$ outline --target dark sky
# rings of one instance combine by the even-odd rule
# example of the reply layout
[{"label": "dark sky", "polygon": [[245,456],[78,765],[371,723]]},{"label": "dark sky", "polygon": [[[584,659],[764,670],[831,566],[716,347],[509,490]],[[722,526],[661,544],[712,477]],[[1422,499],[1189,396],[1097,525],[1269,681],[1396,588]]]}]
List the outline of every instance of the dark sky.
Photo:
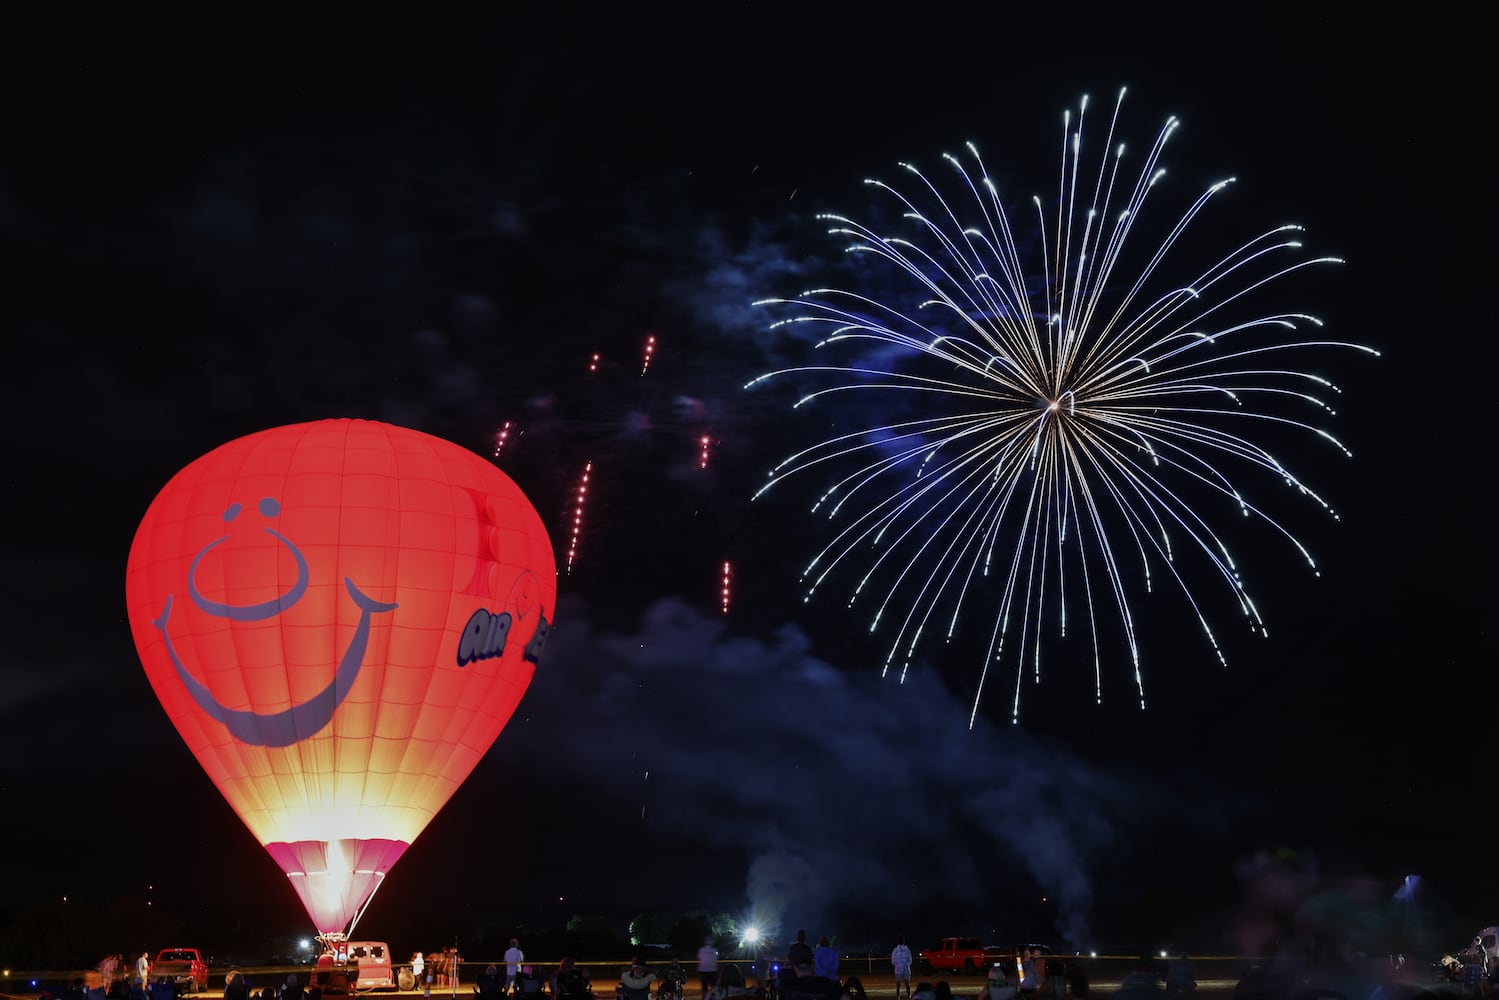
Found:
[{"label": "dark sky", "polygon": [[[28,5],[4,32],[8,128],[0,161],[8,427],[0,785],[17,819],[8,893],[20,898],[144,893],[187,913],[210,897],[254,898],[297,928],[296,898],[179,741],[140,670],[123,612],[124,559],[145,506],[178,468],[232,437],[299,420],[351,415],[408,424],[487,454],[505,420],[519,428],[498,461],[533,499],[565,555],[568,492],[584,460],[598,463],[588,524],[541,673],[484,762],[388,877],[360,932],[423,927],[435,941],[482,924],[665,906],[743,912],[886,942],[900,927],[1048,937],[1086,947],[1157,939],[1235,945],[1264,857],[1289,849],[1299,870],[1390,889],[1420,873],[1425,904],[1465,925],[1494,897],[1489,831],[1474,819],[1492,781],[1492,537],[1484,462],[1494,314],[1477,271],[1489,261],[1475,26],[1423,18],[1352,22],[1304,11],[1169,14],[1045,4],[1030,10],[729,2],[500,15],[325,13]],[[1348,261],[1294,287],[1290,305],[1323,318],[1327,338],[1375,346],[1384,356],[1335,355],[1326,367],[1343,390],[1328,425],[1355,457],[1294,437],[1283,457],[1339,511],[1335,521],[1280,487],[1265,498],[1316,554],[1320,576],[1254,525],[1226,523],[1271,634],[1245,636],[1227,590],[1205,578],[1200,591],[1230,664],[1224,670],[1168,588],[1138,600],[1147,709],[1140,710],[1126,657],[1110,649],[1101,704],[1078,642],[1053,646],[1014,726],[1007,697],[990,697],[967,726],[986,608],[950,650],[916,664],[904,684],[879,675],[883,650],[835,591],[803,604],[798,576],[819,538],[812,480],[749,503],[771,465],[814,438],[785,389],[747,392],[743,384],[802,349],[750,303],[827,282],[845,265],[815,212],[866,213],[870,175],[889,179],[973,140],[1008,196],[1055,192],[1061,115],[1089,93],[1103,109],[1128,85],[1121,132],[1142,150],[1169,114],[1183,121],[1165,157],[1177,202],[1232,174],[1233,193],[1199,225],[1215,247],[1288,220],[1306,225],[1309,251]],[[731,613],[718,609],[718,565],[735,565]],[[715,438],[709,469],[697,469],[697,435]],[[659,345],[643,378],[642,343]]]}]

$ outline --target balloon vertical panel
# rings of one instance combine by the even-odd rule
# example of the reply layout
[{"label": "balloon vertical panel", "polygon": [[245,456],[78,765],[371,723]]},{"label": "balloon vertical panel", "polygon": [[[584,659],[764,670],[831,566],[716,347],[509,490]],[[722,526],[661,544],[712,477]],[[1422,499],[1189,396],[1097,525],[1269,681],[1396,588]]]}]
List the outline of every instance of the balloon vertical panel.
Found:
[{"label": "balloon vertical panel", "polygon": [[480,457],[436,437],[375,422],[336,420],[276,428],[230,442],[185,467],[153,501],[132,545],[126,588],[131,625],[150,682],[181,735],[240,817],[288,874],[320,931],[339,931],[495,741],[533,677],[555,606],[556,572],[551,546],[537,513],[513,482]]}]

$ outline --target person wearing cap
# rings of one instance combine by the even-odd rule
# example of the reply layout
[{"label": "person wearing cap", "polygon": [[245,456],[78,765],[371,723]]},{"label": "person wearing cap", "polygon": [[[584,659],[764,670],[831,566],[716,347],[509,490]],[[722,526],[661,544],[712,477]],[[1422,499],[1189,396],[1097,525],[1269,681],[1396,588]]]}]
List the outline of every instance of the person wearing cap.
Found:
[{"label": "person wearing cap", "polygon": [[621,973],[619,995],[622,1000],[651,1000],[651,985],[657,978],[654,973],[649,971],[642,960],[637,956],[632,959],[632,964]]}]

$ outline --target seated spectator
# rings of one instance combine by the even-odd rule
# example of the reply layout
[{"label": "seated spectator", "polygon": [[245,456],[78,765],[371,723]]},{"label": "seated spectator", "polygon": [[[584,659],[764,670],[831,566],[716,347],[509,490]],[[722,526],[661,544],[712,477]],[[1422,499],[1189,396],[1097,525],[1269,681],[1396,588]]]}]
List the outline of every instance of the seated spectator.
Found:
[{"label": "seated spectator", "polygon": [[1119,1000],[1160,1000],[1165,995],[1160,985],[1160,978],[1155,962],[1147,955],[1142,955],[1132,970],[1122,978],[1120,988],[1116,994]]},{"label": "seated spectator", "polygon": [[750,995],[754,992],[746,987],[743,971],[738,965],[730,963],[721,967],[717,984],[709,995],[709,1000],[729,1000]]},{"label": "seated spectator", "polygon": [[1195,991],[1197,984],[1195,977],[1195,970],[1188,954],[1184,953],[1176,960],[1171,963],[1167,977],[1166,988],[1167,992],[1177,997],[1189,996]]},{"label": "seated spectator", "polygon": [[1017,992],[1017,984],[1007,976],[1004,966],[998,962],[991,966],[985,986],[980,992],[978,1000],[1014,1000]]},{"label": "seated spectator", "polygon": [[[814,961],[810,948],[804,953],[796,953],[793,977],[783,977],[781,989],[782,995],[787,1000],[843,1000],[843,985],[835,979],[816,975],[814,971]],[[934,1000],[930,997],[926,1000]]]},{"label": "seated spectator", "polygon": [[223,995],[225,1000],[249,1000],[249,987],[244,975],[237,970],[233,970],[228,973]]},{"label": "seated spectator", "polygon": [[515,993],[520,996],[537,997],[542,995],[542,978],[531,965],[523,965],[516,977],[514,983]]},{"label": "seated spectator", "polygon": [[481,973],[473,989],[474,994],[482,1000],[497,1000],[506,993],[506,984],[496,965],[490,963]]},{"label": "seated spectator", "polygon": [[573,957],[564,957],[552,976],[550,984],[552,996],[556,998],[581,998],[591,995],[591,985],[585,971],[578,967]]},{"label": "seated spectator", "polygon": [[674,1000],[681,1000],[684,994],[687,980],[687,972],[678,959],[673,957],[670,961],[661,978],[661,983],[658,993]]},{"label": "seated spectator", "polygon": [[657,978],[654,973],[649,971],[642,960],[638,956],[633,958],[630,966],[621,972],[619,995],[626,1000],[650,1000],[651,992],[651,985]]}]

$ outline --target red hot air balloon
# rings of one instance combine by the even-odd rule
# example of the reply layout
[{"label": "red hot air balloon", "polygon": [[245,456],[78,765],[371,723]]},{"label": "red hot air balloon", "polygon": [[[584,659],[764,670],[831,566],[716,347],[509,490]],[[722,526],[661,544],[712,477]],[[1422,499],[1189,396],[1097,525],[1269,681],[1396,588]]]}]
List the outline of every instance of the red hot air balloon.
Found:
[{"label": "red hot air balloon", "polygon": [[553,550],[537,512],[510,478],[475,454],[424,433],[376,422],[328,420],[274,428],[227,443],[180,470],[151,503],[130,550],[126,584],[129,620],[145,671],[164,708],[215,785],[288,876],[321,936],[346,934],[386,874],[490,748],[526,691],[552,623],[557,583]]}]

